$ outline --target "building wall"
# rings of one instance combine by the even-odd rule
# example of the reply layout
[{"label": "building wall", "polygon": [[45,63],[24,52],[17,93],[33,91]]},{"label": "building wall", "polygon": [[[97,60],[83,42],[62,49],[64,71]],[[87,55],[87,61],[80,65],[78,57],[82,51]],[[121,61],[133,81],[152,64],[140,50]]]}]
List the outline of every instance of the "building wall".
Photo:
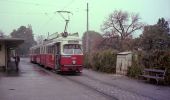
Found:
[{"label": "building wall", "polygon": [[4,42],[0,42],[0,67],[5,66],[5,46]]}]

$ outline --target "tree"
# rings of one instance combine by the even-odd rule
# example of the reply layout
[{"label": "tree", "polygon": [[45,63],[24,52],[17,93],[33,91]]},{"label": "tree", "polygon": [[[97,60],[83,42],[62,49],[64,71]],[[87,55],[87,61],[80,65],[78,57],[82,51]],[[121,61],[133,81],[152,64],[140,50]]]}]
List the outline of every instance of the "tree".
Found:
[{"label": "tree", "polygon": [[143,49],[147,51],[151,51],[156,49],[159,50],[166,50],[170,49],[170,41],[169,26],[168,22],[167,21],[166,22],[164,18],[160,18],[157,23],[158,24],[153,25],[149,25],[144,27],[144,30],[142,35],[141,36],[141,41],[140,43]]},{"label": "tree", "polygon": [[[93,31],[87,31],[89,32],[85,32],[83,36],[83,48],[84,52],[91,52],[97,50],[98,45],[99,45],[103,38],[102,37],[100,33]],[[88,49],[87,47],[88,45]]]},{"label": "tree", "polygon": [[0,37],[4,37],[4,33],[0,30]]},{"label": "tree", "polygon": [[[139,22],[140,19],[138,14],[129,14],[128,12],[124,12],[120,10],[120,11],[115,10],[114,12],[110,14],[107,20],[103,23],[102,28],[101,28],[103,32],[108,34],[109,32],[110,36],[116,36],[114,35],[118,36],[116,35],[120,36],[121,43],[122,41],[125,40],[126,38],[130,38],[128,37],[133,35],[131,34],[138,30],[142,29],[144,25],[143,23]],[[121,49],[123,44],[122,45],[122,42],[121,45]]]},{"label": "tree", "polygon": [[17,51],[19,54],[20,55],[28,55],[29,51],[29,48],[37,43],[35,42],[33,34],[32,29],[30,25],[27,26],[29,27],[22,26],[16,30],[14,29],[12,33],[11,31],[11,36],[14,38],[19,38],[24,39],[24,43],[18,47],[20,48],[17,49]]}]

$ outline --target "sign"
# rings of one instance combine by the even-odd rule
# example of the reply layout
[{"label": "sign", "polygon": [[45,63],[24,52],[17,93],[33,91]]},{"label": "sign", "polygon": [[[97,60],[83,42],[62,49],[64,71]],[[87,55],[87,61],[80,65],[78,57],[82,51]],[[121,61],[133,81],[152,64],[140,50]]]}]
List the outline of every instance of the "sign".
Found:
[{"label": "sign", "polygon": [[76,40],[68,40],[68,43],[72,44],[76,44],[80,42]]}]

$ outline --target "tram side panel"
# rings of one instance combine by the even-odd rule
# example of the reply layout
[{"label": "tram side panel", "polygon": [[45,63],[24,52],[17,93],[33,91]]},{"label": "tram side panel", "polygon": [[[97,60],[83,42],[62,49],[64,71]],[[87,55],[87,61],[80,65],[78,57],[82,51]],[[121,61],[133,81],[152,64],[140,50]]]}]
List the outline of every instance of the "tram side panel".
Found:
[{"label": "tram side panel", "polygon": [[54,63],[53,54],[46,54],[46,67],[48,67],[54,69]]},{"label": "tram side panel", "polygon": [[45,60],[45,54],[41,54],[41,65],[43,65],[44,67],[46,60],[45,62],[46,58]]}]

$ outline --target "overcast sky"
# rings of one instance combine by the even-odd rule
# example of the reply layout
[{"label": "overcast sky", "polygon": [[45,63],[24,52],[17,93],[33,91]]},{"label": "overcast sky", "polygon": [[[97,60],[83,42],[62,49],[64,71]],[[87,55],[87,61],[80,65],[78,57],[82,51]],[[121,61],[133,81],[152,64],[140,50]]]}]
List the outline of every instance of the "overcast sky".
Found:
[{"label": "overcast sky", "polygon": [[26,26],[29,24],[33,25],[32,26],[33,32],[35,36],[42,35],[47,35],[48,31],[51,34],[55,32],[62,32],[64,29],[65,22],[59,14],[54,12],[61,10],[65,10],[69,11],[73,13],[73,15],[70,15],[69,32],[78,32],[82,35],[86,30],[86,4],[88,1],[89,5],[89,29],[94,31],[101,32],[100,27],[105,19],[107,18],[109,14],[113,12],[115,10],[121,10],[130,12],[137,13],[141,16],[141,21],[147,24],[154,24],[157,22],[158,18],[163,17],[168,20],[170,19],[170,0],[0,0],[0,30],[4,32],[5,34],[9,34],[14,29],[16,29],[23,25]]}]

